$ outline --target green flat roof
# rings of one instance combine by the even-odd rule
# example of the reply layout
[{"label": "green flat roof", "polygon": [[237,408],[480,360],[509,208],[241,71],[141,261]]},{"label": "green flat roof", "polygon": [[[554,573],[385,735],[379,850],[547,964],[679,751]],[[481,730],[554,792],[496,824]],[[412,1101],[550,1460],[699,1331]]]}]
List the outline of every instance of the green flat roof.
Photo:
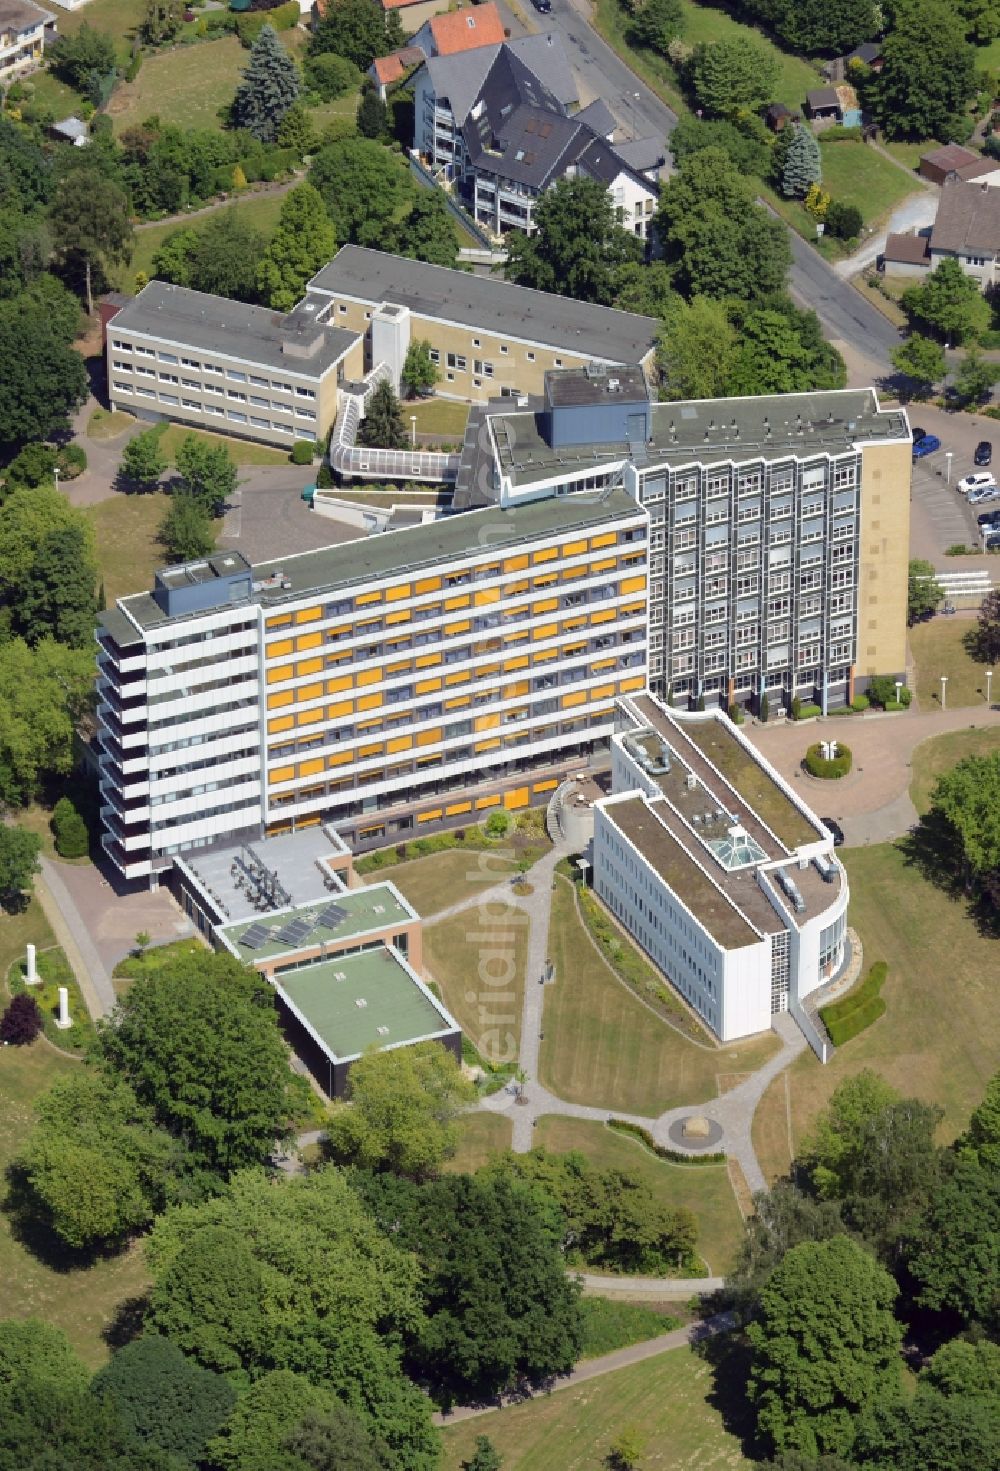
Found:
[{"label": "green flat roof", "polygon": [[[329,942],[340,942],[364,933],[410,922],[417,916],[390,884],[384,882],[358,890],[331,894],[324,899],[302,906],[218,926],[218,932],[244,961],[251,962],[270,959]],[[296,943],[278,939],[279,932],[296,920],[316,919],[335,904],[344,914],[335,925],[313,924],[306,936]],[[273,937],[253,948],[240,944],[242,936],[254,926],[265,926]]]},{"label": "green flat roof", "polygon": [[413,1042],[457,1029],[457,1024],[416,980],[395,952],[382,945],[353,955],[335,957],[281,973],[276,985],[311,1028],[334,1061],[354,1058],[373,1045],[381,1048]]},{"label": "green flat roof", "polygon": [[762,765],[749,754],[724,719],[703,722],[691,721],[682,725],[684,734],[736,789],[745,802],[789,850],[818,841],[820,834]]}]

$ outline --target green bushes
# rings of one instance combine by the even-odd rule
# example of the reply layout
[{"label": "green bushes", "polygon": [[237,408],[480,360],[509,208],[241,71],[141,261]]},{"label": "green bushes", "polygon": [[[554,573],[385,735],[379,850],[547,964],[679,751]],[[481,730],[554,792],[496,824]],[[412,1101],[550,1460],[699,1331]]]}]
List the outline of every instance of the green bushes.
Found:
[{"label": "green bushes", "polygon": [[821,145],[831,142],[850,140],[860,140],[862,133],[861,126],[848,126],[841,124],[833,124],[823,129],[818,140]]},{"label": "green bushes", "polygon": [[813,703],[803,703],[799,697],[795,695],[791,702],[790,712],[793,720],[803,720],[818,717],[822,712],[819,706]]},{"label": "green bushes", "polygon": [[81,815],[71,800],[64,796],[57,802],[53,812],[50,825],[54,836],[56,852],[62,857],[72,859],[88,856],[90,842],[88,829]]},{"label": "green bushes", "polygon": [[275,32],[293,28],[298,24],[301,16],[298,0],[286,0],[288,2],[268,11],[254,11],[237,14],[234,18],[236,32],[242,44],[248,48],[252,47],[264,26],[269,25]]},{"label": "green bushes", "polygon": [[872,965],[863,983],[845,997],[820,1009],[819,1013],[834,1045],[841,1046],[865,1029],[885,1013],[886,1005],[880,994],[887,975],[887,963],[880,961]]},{"label": "green bushes", "polygon": [[865,711],[869,708],[870,702],[866,695],[861,694],[856,696],[852,699],[850,709],[856,713],[860,713]]},{"label": "green bushes", "polygon": [[841,743],[837,743],[837,756],[831,760],[823,757],[821,743],[815,743],[808,748],[804,760],[805,769],[814,777],[826,779],[840,779],[852,769],[852,755],[850,749]]},{"label": "green bushes", "polygon": [[626,1134],[636,1138],[648,1149],[659,1158],[675,1164],[686,1165],[717,1165],[726,1163],[727,1157],[724,1152],[704,1152],[696,1154],[683,1153],[658,1144],[653,1135],[646,1129],[629,1121],[612,1117],[607,1122],[607,1126],[614,1131]]},{"label": "green bushes", "polygon": [[298,440],[292,448],[290,455],[291,462],[296,465],[302,466],[311,464],[313,459],[314,447],[312,442],[304,440]]},{"label": "green bushes", "polygon": [[877,676],[869,679],[867,694],[870,703],[884,709],[904,707],[908,706],[912,697],[911,692],[903,685],[899,691],[899,702],[897,706],[897,693],[895,680],[889,676]]}]

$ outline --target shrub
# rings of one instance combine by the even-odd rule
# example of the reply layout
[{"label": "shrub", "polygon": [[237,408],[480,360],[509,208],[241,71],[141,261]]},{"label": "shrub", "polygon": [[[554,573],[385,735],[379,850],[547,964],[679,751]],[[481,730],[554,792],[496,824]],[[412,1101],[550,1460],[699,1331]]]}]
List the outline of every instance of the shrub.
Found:
[{"label": "shrub", "polygon": [[895,680],[889,676],[874,676],[869,680],[867,692],[870,703],[883,708],[891,701],[896,699],[896,689]]},{"label": "shrub", "polygon": [[335,53],[325,52],[306,59],[304,68],[307,81],[326,103],[355,90],[360,85],[361,75],[357,67],[349,60]]},{"label": "shrub", "polygon": [[513,824],[513,820],[507,811],[500,809],[490,813],[485,824],[485,830],[488,837],[493,838],[501,838],[507,835]]},{"label": "shrub", "polygon": [[803,704],[800,700],[798,703],[798,710],[795,709],[795,701],[793,701],[793,707],[792,714],[794,719],[799,720],[806,720],[815,718],[822,714],[821,707],[811,702]]},{"label": "shrub", "polygon": [[804,760],[807,771],[815,777],[826,779],[840,779],[852,769],[852,755],[850,749],[838,742],[838,755],[831,760],[823,757],[821,743],[815,743],[808,748]]},{"label": "shrub", "polygon": [[861,138],[862,130],[860,126],[848,126],[841,124],[833,124],[828,127],[824,128],[819,136],[819,141],[821,145],[825,143],[847,140],[857,140]]},{"label": "shrub", "polygon": [[28,1045],[37,1037],[43,1026],[43,1019],[41,1011],[34,997],[24,992],[13,997],[0,1019],[0,1042],[13,1045]]},{"label": "shrub", "polygon": [[723,1152],[705,1152],[697,1154],[689,1154],[671,1149],[659,1144],[648,1130],[629,1121],[612,1117],[607,1122],[609,1128],[636,1138],[647,1148],[658,1157],[672,1163],[686,1165],[725,1164],[728,1156]]},{"label": "shrub", "polygon": [[308,465],[312,463],[315,448],[312,442],[305,440],[299,440],[293,445],[290,455],[291,462],[296,465]]},{"label": "shrub", "polygon": [[797,720],[800,718],[802,705],[800,697],[796,695],[791,699],[790,709],[790,713],[793,720]]},{"label": "shrub", "polygon": [[89,835],[87,827],[81,815],[71,800],[64,796],[57,803],[53,812],[50,825],[54,835],[56,851],[61,856],[67,858],[77,858],[86,856],[89,851]]},{"label": "shrub", "polygon": [[739,725],[744,724],[744,718],[742,710],[738,703],[734,702],[728,708],[728,714],[729,718],[734,724]]},{"label": "shrub", "polygon": [[865,694],[861,694],[854,697],[851,702],[850,709],[858,714],[868,709],[870,703],[868,698]]},{"label": "shrub", "polygon": [[126,82],[133,82],[137,77],[143,61],[143,53],[141,49],[137,49],[134,53],[124,73],[124,78]]},{"label": "shrub", "polygon": [[858,207],[833,199],[828,206],[825,218],[826,233],[837,239],[848,240],[856,238],[863,228],[863,217]]},{"label": "shrub", "polygon": [[834,1045],[839,1046],[854,1037],[885,1013],[886,1005],[880,994],[887,975],[887,963],[880,961],[872,965],[863,983],[842,999],[820,1009],[820,1015]]},{"label": "shrub", "polygon": [[59,449],[57,453],[56,460],[61,476],[65,479],[74,479],[87,469],[87,457],[83,448],[75,443],[69,443]]}]

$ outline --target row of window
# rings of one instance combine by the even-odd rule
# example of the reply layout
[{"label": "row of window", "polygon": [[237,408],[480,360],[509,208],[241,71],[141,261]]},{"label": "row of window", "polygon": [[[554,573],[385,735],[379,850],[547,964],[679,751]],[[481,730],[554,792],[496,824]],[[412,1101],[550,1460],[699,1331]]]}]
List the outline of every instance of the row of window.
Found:
[{"label": "row of window", "polygon": [[111,348],[124,354],[153,359],[163,363],[217,375],[231,381],[290,393],[294,392],[297,397],[314,400],[316,395],[314,390],[282,381],[273,380],[268,377],[207,362],[162,350],[158,350],[113,338]]},{"label": "row of window", "polygon": [[272,421],[264,417],[186,398],[170,393],[146,388],[140,385],[132,386],[116,382],[112,384],[113,394],[148,398],[173,408],[179,408],[216,418],[224,418],[234,423],[306,439],[315,438],[315,415],[296,409],[294,418],[302,424],[290,425]]}]

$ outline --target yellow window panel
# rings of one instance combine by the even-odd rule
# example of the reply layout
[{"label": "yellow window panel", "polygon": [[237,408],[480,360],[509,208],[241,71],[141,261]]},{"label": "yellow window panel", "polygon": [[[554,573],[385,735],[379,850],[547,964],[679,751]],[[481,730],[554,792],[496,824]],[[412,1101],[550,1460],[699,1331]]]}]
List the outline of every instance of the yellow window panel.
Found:
[{"label": "yellow window panel", "polygon": [[558,598],[549,598],[533,603],[532,608],[532,615],[537,616],[555,611],[558,607]]},{"label": "yellow window panel", "polygon": [[282,707],[291,704],[294,698],[293,692],[289,690],[276,692],[268,695],[267,700],[267,705],[269,709],[273,709]]},{"label": "yellow window panel", "polygon": [[553,790],[557,787],[558,783],[556,779],[548,779],[534,784],[532,789],[535,794],[541,793],[547,791]]},{"label": "yellow window panel", "polygon": [[619,610],[622,617],[628,617],[644,615],[646,610],[643,602],[636,603],[625,605]]},{"label": "yellow window panel", "polygon": [[354,704],[352,700],[347,700],[330,704],[327,708],[327,719],[336,719],[345,715],[353,714]]},{"label": "yellow window panel", "polygon": [[303,726],[310,725],[322,721],[324,717],[324,713],[322,707],[302,712],[297,715],[297,726]]},{"label": "yellow window panel", "polygon": [[442,687],[442,682],[441,678],[430,678],[416,682],[416,694],[420,695],[440,690]]},{"label": "yellow window panel", "polygon": [[610,719],[614,716],[614,706],[607,706],[589,711],[591,720]]},{"label": "yellow window panel", "polygon": [[320,697],[323,693],[323,686],[322,681],[301,687],[297,692],[297,703],[302,703]]},{"label": "yellow window panel", "polygon": [[352,631],[350,625],[346,625],[338,627],[326,629],[325,637],[328,642],[339,638],[348,636]]},{"label": "yellow window panel", "polygon": [[379,683],[382,678],[382,670],[378,667],[372,668],[360,671],[357,677],[357,683],[359,687]]},{"label": "yellow window panel", "polygon": [[534,580],[533,586],[536,591],[555,586],[558,580],[557,573],[553,573],[537,577]]},{"label": "yellow window panel", "polygon": [[560,626],[562,633],[568,633],[580,629],[586,626],[586,616],[578,616],[563,621]]},{"label": "yellow window panel", "polygon": [[543,547],[534,552],[533,557],[533,564],[535,565],[558,558],[559,553],[557,547]]},{"label": "yellow window panel", "polygon": [[380,729],[383,723],[381,715],[379,717],[359,721],[357,725],[357,731],[361,733],[370,731]]},{"label": "yellow window panel", "polygon": [[[501,743],[498,738],[475,742],[474,749],[476,753],[483,753],[495,750],[500,748]],[[477,806],[486,805],[480,802]],[[499,802],[499,798],[495,798],[495,802]]]},{"label": "yellow window panel", "polygon": [[446,598],[444,601],[444,608],[446,612],[469,607],[471,603],[471,597],[467,594]]},{"label": "yellow window panel", "polygon": [[599,673],[605,670],[612,669],[615,667],[617,661],[613,657],[596,661],[592,664],[591,669],[592,673]]},{"label": "yellow window panel", "polygon": [[285,639],[273,642],[267,646],[267,658],[276,658],[291,654],[294,641],[291,639]]},{"label": "yellow window panel", "polygon": [[467,694],[449,699],[445,701],[445,708],[449,710],[467,707],[470,703],[470,695]]},{"label": "yellow window panel", "polygon": [[503,665],[503,669],[505,673],[517,671],[528,667],[529,659],[527,655],[520,655],[504,661]]},{"label": "yellow window panel", "polygon": [[554,648],[544,650],[540,650],[534,657],[534,664],[537,665],[550,660],[557,658],[560,650]]},{"label": "yellow window panel", "polygon": [[447,806],[446,811],[447,816],[459,815],[468,812],[472,810],[472,801],[464,801]]},{"label": "yellow window panel", "polygon": [[498,602],[500,598],[500,589],[495,587],[477,590],[474,597],[475,606],[485,606]]},{"label": "yellow window panel", "polygon": [[596,611],[591,615],[591,624],[598,624],[614,620],[617,616],[617,610],[613,609]]},{"label": "yellow window panel", "polygon": [[599,573],[616,568],[617,563],[617,559],[613,557],[592,562],[590,569],[592,573]]},{"label": "yellow window panel", "polygon": [[296,640],[296,650],[300,652],[320,646],[323,641],[323,634],[317,630],[304,635],[299,636]]},{"label": "yellow window panel", "polygon": [[526,569],[529,565],[529,559],[528,555],[524,554],[505,559],[503,566],[504,573],[510,573]]},{"label": "yellow window panel", "polygon": [[564,544],[561,549],[561,554],[566,557],[576,556],[587,552],[587,543],[584,539]]},{"label": "yellow window panel", "polygon": [[593,689],[590,696],[591,700],[598,700],[602,699],[613,698],[615,693],[615,688],[613,684],[608,684]]},{"label": "yellow window panel", "polygon": [[444,624],[444,631],[446,635],[451,636],[465,633],[469,631],[472,625],[469,620]]},{"label": "yellow window panel", "polygon": [[267,673],[267,684],[273,684],[282,682],[292,677],[293,670],[291,665],[284,665],[270,668]]},{"label": "yellow window panel", "polygon": [[298,772],[299,777],[308,777],[320,773],[324,768],[325,763],[323,758],[312,758],[299,764]]},{"label": "yellow window panel", "polygon": [[382,601],[382,592],[377,590],[358,595],[355,599],[355,607],[361,607],[366,606]]},{"label": "yellow window panel", "polygon": [[569,708],[580,705],[586,702],[587,697],[585,691],[573,691],[564,695],[561,700],[561,704],[562,708]]},{"label": "yellow window panel", "polygon": [[498,728],[500,723],[500,717],[499,713],[492,713],[479,716],[475,719],[474,728],[476,732]]},{"label": "yellow window panel", "polygon": [[490,678],[499,674],[501,667],[499,663],[492,663],[476,667],[474,671],[474,675],[477,680],[480,679]]},{"label": "yellow window panel", "polygon": [[[476,799],[476,809],[479,810],[499,805],[501,799],[498,794],[492,794]],[[490,743],[483,743],[486,745],[492,744]]]},{"label": "yellow window panel", "polygon": [[275,768],[270,771],[268,779],[270,785],[277,784],[294,778],[294,767],[290,766]]},{"label": "yellow window panel", "polygon": [[359,747],[357,754],[358,758],[362,760],[375,758],[383,755],[384,749],[383,743],[374,743]]},{"label": "yellow window panel", "polygon": [[289,822],[276,823],[269,824],[267,830],[268,836],[274,837],[284,835],[291,832],[291,826]]},{"label": "yellow window panel", "polygon": [[627,693],[637,690],[641,690],[644,686],[644,679],[640,676],[635,677],[630,677],[619,682],[619,693]]},{"label": "yellow window panel", "polygon": [[563,656],[572,657],[577,655],[586,650],[587,645],[585,640],[578,642],[573,642],[563,645],[560,651]]},{"label": "yellow window panel", "polygon": [[327,759],[328,766],[333,767],[349,763],[353,760],[353,753],[350,751],[341,751],[330,755]]},{"label": "yellow window panel", "polygon": [[417,594],[433,592],[440,590],[441,584],[441,579],[438,575],[417,580],[415,584],[415,590]]},{"label": "yellow window panel", "polygon": [[529,806],[530,794],[527,786],[509,791],[504,794],[503,805],[508,810],[514,810]]},{"label": "yellow window panel", "polygon": [[510,698],[515,698],[528,694],[530,689],[530,682],[527,680],[514,682],[504,690],[505,697]]},{"label": "yellow window panel", "polygon": [[557,630],[557,625],[553,623],[536,626],[532,631],[532,637],[533,641],[538,641],[556,636]]},{"label": "yellow window panel", "polygon": [[267,726],[269,734],[275,734],[288,729],[294,725],[294,719],[292,715],[288,715],[270,719]]},{"label": "yellow window panel", "polygon": [[411,595],[411,583],[398,584],[400,585],[390,586],[386,591],[386,599],[388,602],[397,601],[409,598]]},{"label": "yellow window panel", "polygon": [[645,590],[646,582],[644,576],[636,576],[622,579],[619,584],[619,593],[623,595],[634,592]]},{"label": "yellow window panel", "polygon": [[501,564],[497,561],[486,563],[479,565],[476,569],[477,576],[486,576],[498,574],[501,569]]},{"label": "yellow window panel", "polygon": [[412,665],[410,658],[396,662],[387,664],[386,669],[387,675],[393,675],[410,672]]},{"label": "yellow window panel", "polygon": [[323,659],[319,657],[301,661],[296,665],[296,672],[299,677],[319,672],[323,669]]},{"label": "yellow window panel", "polygon": [[528,579],[520,579],[515,582],[508,584],[504,589],[505,596],[510,597],[517,596],[528,592],[530,588],[530,583]]},{"label": "yellow window panel", "polygon": [[437,727],[425,730],[422,730],[417,733],[416,742],[417,746],[426,746],[438,743],[442,738],[443,733],[441,727]]},{"label": "yellow window panel", "polygon": [[470,676],[468,671],[461,671],[447,675],[445,681],[448,686],[465,683],[469,680]]},{"label": "yellow window panel", "polygon": [[590,539],[590,546],[591,550],[612,546],[616,545],[616,541],[617,537],[615,532],[609,532],[596,535]]},{"label": "yellow window panel", "polygon": [[335,694],[353,688],[353,677],[350,675],[344,675],[328,680],[326,688],[328,694]]},{"label": "yellow window panel", "polygon": [[441,663],[441,653],[419,655],[416,660],[416,669],[422,669],[434,667]]},{"label": "yellow window panel", "polygon": [[584,566],[576,566],[565,569],[561,574],[561,581],[574,580],[586,577],[588,574],[588,569]]},{"label": "yellow window panel", "polygon": [[418,823],[428,822],[440,819],[443,814],[443,810],[439,808],[429,810],[423,813],[418,814],[417,819]]},{"label": "yellow window panel", "polygon": [[386,625],[397,625],[409,622],[411,616],[409,610],[402,610],[387,615],[386,620]]},{"label": "yellow window panel", "polygon": [[424,768],[441,765],[441,756],[436,752],[431,754],[417,757],[416,764],[418,768]]},{"label": "yellow window panel", "polygon": [[291,613],[286,613],[266,619],[266,625],[267,629],[287,628],[291,623]]},{"label": "yellow window panel", "polygon": [[389,739],[386,746],[387,754],[391,754],[412,748],[412,736],[401,736]]},{"label": "yellow window panel", "polygon": [[357,702],[357,709],[360,711],[380,707],[382,703],[382,696],[380,692],[366,695],[360,697]]},{"label": "yellow window panel", "polygon": [[299,625],[319,620],[322,615],[322,609],[319,605],[299,610],[295,613],[295,623]]}]

